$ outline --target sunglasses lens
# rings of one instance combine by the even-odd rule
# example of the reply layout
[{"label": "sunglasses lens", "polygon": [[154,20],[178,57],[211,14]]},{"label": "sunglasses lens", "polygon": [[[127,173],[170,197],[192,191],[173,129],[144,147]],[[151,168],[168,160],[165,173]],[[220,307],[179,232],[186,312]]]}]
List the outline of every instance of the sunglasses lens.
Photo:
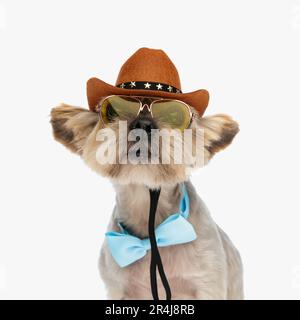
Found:
[{"label": "sunglasses lens", "polygon": [[130,97],[120,96],[110,96],[103,100],[101,104],[101,115],[104,122],[107,123],[113,122],[117,118],[120,120],[124,120],[132,118],[132,117],[136,117],[140,109],[140,105],[139,101],[135,99]]},{"label": "sunglasses lens", "polygon": [[164,100],[160,101],[155,101],[152,106],[152,114],[155,119],[160,123],[165,124],[169,126],[173,129],[178,129],[183,130],[187,128],[190,124],[191,116],[190,111],[187,106],[179,101],[169,100]]}]

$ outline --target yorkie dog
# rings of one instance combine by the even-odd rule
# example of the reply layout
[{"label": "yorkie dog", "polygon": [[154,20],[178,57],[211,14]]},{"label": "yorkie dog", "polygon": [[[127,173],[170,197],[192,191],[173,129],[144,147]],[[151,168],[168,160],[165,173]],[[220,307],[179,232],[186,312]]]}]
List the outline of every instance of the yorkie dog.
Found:
[{"label": "yorkie dog", "polygon": [[[189,176],[194,169],[204,166],[216,153],[229,145],[239,130],[237,123],[224,114],[202,117],[208,101],[208,95],[204,89],[188,95],[181,93],[178,75],[174,66],[162,51],[142,48],[131,59],[123,66],[115,87],[93,78],[88,84],[88,94],[90,110],[64,105],[54,108],[51,113],[51,121],[55,139],[83,158],[84,162],[99,174],[110,179],[116,191],[116,203],[101,252],[100,261],[100,272],[107,289],[108,299],[151,299],[149,267],[150,263],[150,251],[148,221],[148,215],[150,204],[149,189],[160,189],[160,196],[157,206],[155,223],[157,244],[172,293],[172,299],[243,299],[242,263],[238,252],[226,234],[214,222],[208,210],[189,180]],[[165,294],[162,282],[157,282],[159,296]],[[159,71],[155,70],[155,64],[159,64]],[[136,69],[128,68],[130,62]],[[165,72],[161,71],[164,67],[169,69]]]}]

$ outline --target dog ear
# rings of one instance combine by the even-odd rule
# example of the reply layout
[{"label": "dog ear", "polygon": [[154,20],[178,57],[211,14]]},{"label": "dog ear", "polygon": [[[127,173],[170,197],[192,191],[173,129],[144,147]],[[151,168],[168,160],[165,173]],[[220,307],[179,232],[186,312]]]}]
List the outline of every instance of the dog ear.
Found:
[{"label": "dog ear", "polygon": [[223,114],[219,114],[217,115],[200,118],[200,125],[203,130],[204,128],[204,146],[209,154],[209,158],[213,157],[215,153],[227,147],[232,141],[235,136],[239,131],[238,123],[228,116]]},{"label": "dog ear", "polygon": [[76,153],[82,155],[82,150],[87,138],[94,128],[98,122],[99,118],[97,114],[86,109],[71,106],[69,105],[63,104],[51,110],[51,123],[52,125],[54,138],[59,142],[66,146],[67,148]]}]

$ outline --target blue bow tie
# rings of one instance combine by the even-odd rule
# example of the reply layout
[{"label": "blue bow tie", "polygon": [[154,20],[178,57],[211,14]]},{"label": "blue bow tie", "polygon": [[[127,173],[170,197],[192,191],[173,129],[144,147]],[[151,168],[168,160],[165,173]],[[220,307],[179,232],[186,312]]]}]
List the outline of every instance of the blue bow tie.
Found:
[{"label": "blue bow tie", "polygon": [[[180,204],[180,212],[171,215],[161,224],[155,230],[156,239],[158,247],[163,247],[191,242],[197,238],[197,236],[193,227],[187,220],[189,216],[189,197],[184,185],[183,187],[183,197]],[[138,237],[131,235],[119,224],[121,232],[110,231],[105,234],[110,251],[114,259],[120,267],[125,267],[143,258],[151,248],[150,242],[149,238],[143,239],[139,239]]]}]

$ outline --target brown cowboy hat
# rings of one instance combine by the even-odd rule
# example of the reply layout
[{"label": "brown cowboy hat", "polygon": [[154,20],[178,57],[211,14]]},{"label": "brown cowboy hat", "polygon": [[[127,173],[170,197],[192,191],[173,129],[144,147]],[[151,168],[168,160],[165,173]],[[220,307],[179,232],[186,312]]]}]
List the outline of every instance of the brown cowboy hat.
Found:
[{"label": "brown cowboy hat", "polygon": [[87,94],[90,110],[94,111],[101,98],[110,95],[138,95],[155,96],[172,99],[180,100],[195,108],[198,112],[200,116],[202,116],[208,104],[209,99],[209,95],[207,91],[203,89],[188,93],[182,93],[179,75],[176,67],[164,51],[145,48],[141,48],[128,59],[121,68],[115,86],[108,84],[103,81],[96,78],[89,79],[87,83]]}]

